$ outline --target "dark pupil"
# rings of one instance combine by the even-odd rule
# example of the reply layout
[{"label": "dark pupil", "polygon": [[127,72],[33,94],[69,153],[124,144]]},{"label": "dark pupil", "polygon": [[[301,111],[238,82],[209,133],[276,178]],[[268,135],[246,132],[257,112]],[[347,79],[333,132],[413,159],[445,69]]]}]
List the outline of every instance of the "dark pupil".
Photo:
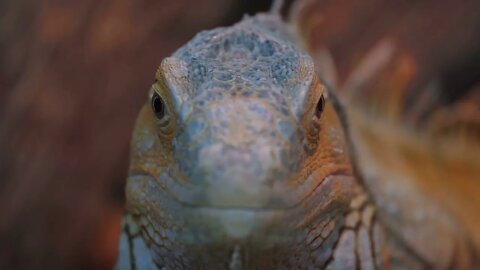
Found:
[{"label": "dark pupil", "polygon": [[164,103],[162,99],[159,95],[155,94],[154,95],[152,98],[152,107],[155,114],[158,119],[160,119],[164,117],[165,113],[165,108]]},{"label": "dark pupil", "polygon": [[317,104],[316,113],[316,115],[319,119],[321,115],[324,110],[325,104],[325,100],[323,96],[324,95],[322,95],[319,100]]}]

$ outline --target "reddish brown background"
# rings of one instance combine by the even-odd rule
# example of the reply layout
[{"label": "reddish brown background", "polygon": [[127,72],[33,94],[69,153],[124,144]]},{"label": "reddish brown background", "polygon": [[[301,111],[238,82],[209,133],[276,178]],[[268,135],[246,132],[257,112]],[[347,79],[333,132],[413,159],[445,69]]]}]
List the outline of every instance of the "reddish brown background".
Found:
[{"label": "reddish brown background", "polygon": [[[71,1],[67,0],[0,0],[0,269],[110,269],[114,261],[123,205],[123,188],[128,160],[128,143],[134,119],[145,98],[157,66],[163,58],[189,39],[199,30],[232,23],[240,19],[243,13],[267,9],[270,1],[241,0],[162,1],[152,0]],[[408,1],[386,1],[324,0],[309,11],[323,15],[323,24],[308,25],[303,28],[311,39],[311,50],[326,46],[332,50],[341,79],[346,77],[359,60],[377,41],[386,36],[394,36],[415,63],[414,87],[438,77],[445,85],[441,103],[451,104],[475,87],[479,90],[480,12],[478,1],[419,1],[415,6]],[[304,18],[317,18],[307,12]]]},{"label": "reddish brown background", "polygon": [[133,123],[140,106],[144,101],[159,62],[200,30],[230,24],[240,19],[243,13],[267,8],[269,2],[210,0],[193,1],[183,0],[167,1],[147,0],[133,1],[123,0],[101,1],[92,0],[78,1],[56,0],[13,0],[0,2],[0,269],[110,269],[115,257],[120,218],[123,210],[123,189],[128,161],[128,144]]}]

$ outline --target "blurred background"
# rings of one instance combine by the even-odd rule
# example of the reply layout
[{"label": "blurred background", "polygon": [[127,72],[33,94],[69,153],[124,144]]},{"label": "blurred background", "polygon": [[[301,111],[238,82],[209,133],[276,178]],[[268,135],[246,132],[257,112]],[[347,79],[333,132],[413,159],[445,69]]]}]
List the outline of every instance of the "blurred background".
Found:
[{"label": "blurred background", "polygon": [[[128,146],[135,117],[146,96],[160,62],[200,30],[235,23],[246,13],[252,14],[269,9],[270,1],[240,0],[159,1],[149,0],[74,1],[62,0],[0,0],[0,269],[111,269],[115,259],[124,201],[124,186],[128,163]],[[311,9],[298,11],[299,16],[291,18],[304,33],[304,43],[319,60],[324,47],[333,53],[327,60],[335,63],[336,76],[325,75],[337,85],[347,82],[359,62],[387,36],[402,48],[391,61],[395,64],[376,77],[374,90],[394,81],[402,93],[400,114],[413,126],[426,126],[434,134],[446,134],[460,125],[480,135],[480,79],[480,9],[478,1],[378,1],[328,0],[316,2]]]},{"label": "blurred background", "polygon": [[149,0],[130,1],[126,0],[99,1],[31,0],[2,0],[0,7],[0,269],[110,269],[115,258],[124,200],[124,186],[128,163],[128,147],[134,121],[140,107],[145,101],[156,70],[161,60],[187,41],[198,31],[222,25],[228,25],[240,20],[244,13],[252,13],[269,8],[268,1],[203,0],[194,2],[186,0],[167,1]]}]

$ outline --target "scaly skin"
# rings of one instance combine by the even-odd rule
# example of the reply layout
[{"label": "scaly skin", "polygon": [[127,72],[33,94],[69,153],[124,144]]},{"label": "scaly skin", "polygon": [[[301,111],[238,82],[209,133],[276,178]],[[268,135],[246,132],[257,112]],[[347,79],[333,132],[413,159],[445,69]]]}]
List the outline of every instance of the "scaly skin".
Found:
[{"label": "scaly skin", "polygon": [[[314,269],[318,268],[371,269],[388,266],[395,268],[422,268],[427,266],[383,228],[375,217],[375,209],[354,179],[339,120],[323,86],[317,77],[311,58],[294,44],[285,24],[275,15],[261,14],[242,21],[231,27],[202,32],[170,57],[163,60],[151,89],[149,99],[142,109],[136,123],[131,149],[131,160],[127,185],[127,204],[117,269]],[[153,112],[152,101],[160,97],[164,104],[164,113]],[[324,107],[322,95],[326,100]]]}]

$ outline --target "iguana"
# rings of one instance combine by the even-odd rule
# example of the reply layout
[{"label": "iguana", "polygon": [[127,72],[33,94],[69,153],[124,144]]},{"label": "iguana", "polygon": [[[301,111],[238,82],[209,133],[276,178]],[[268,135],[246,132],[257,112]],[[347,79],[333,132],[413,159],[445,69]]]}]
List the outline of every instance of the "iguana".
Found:
[{"label": "iguana", "polygon": [[201,32],[171,56],[164,59],[157,72],[146,103],[141,110],[134,129],[126,191],[127,203],[116,269],[411,269],[471,267],[474,259],[463,239],[454,241],[455,249],[441,249],[432,255],[446,256],[437,262],[414,248],[375,213],[377,207],[356,172],[351,153],[339,102],[318,76],[312,58],[295,43],[295,35],[278,14],[279,0],[270,12],[247,17],[235,25]]}]

